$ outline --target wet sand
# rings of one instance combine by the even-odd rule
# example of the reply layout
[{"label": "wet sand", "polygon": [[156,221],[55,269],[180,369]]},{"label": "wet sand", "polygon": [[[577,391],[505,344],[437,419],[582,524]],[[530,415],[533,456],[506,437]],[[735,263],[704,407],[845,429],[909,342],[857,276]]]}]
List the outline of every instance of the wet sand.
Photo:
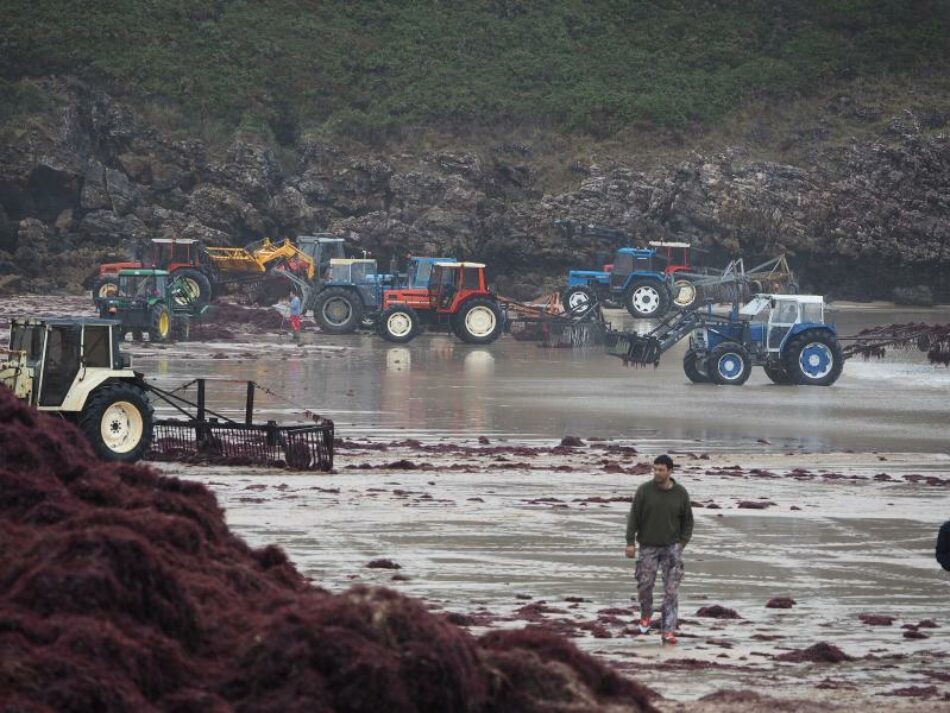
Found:
[{"label": "wet sand", "polygon": [[[842,379],[830,389],[775,387],[758,370],[744,388],[689,385],[682,373],[679,350],[669,353],[658,369],[628,369],[600,352],[545,349],[506,338],[486,348],[465,346],[446,336],[426,335],[407,347],[395,347],[367,334],[333,338],[308,331],[299,347],[285,334],[245,334],[230,342],[127,346],[137,367],[166,387],[206,375],[212,406],[226,414],[243,415],[243,379],[253,379],[290,399],[260,398],[258,417],[293,421],[304,407],[334,418],[339,436],[354,443],[338,452],[336,474],[308,475],[248,469],[161,465],[164,472],[209,483],[227,510],[229,524],[253,544],[281,544],[305,574],[336,592],[357,581],[391,586],[454,613],[476,633],[495,627],[537,625],[555,628],[657,690],[667,711],[723,688],[752,688],[786,698],[812,701],[938,710],[950,694],[945,668],[950,651],[950,583],[932,559],[936,529],[950,514],[950,460],[946,436],[950,422],[950,369],[929,365],[918,352],[893,353],[881,362],[848,361]],[[634,488],[646,479],[634,466],[670,449],[685,466],[678,475],[695,500],[697,524],[681,595],[682,639],[674,650],[632,633],[632,563],[622,557],[624,520]],[[883,305],[839,310],[841,332],[897,321],[949,322],[950,310],[898,310]],[[32,298],[0,301],[0,317],[33,309],[45,314],[92,313],[86,302]],[[826,640],[857,660],[833,664],[778,662],[775,655]],[[714,604],[736,610],[739,620],[696,617],[698,608]],[[550,451],[568,433],[586,439],[581,449]],[[709,709],[761,709],[762,702],[703,703]],[[797,600],[792,609],[766,609],[765,602],[779,595]],[[894,616],[889,627],[862,623],[860,613]],[[399,563],[399,570],[365,568],[378,557]],[[762,510],[738,506],[742,502],[772,502]],[[387,445],[410,437],[424,444]],[[938,628],[914,628],[929,618]]]}]

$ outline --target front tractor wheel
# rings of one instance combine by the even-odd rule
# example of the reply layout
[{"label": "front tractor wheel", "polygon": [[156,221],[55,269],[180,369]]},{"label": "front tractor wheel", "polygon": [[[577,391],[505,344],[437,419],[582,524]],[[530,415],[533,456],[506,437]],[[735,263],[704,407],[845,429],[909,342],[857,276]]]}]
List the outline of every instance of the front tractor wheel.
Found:
[{"label": "front tractor wheel", "polygon": [[331,334],[349,334],[355,332],[361,323],[364,311],[362,302],[358,294],[355,290],[337,287],[330,287],[321,292],[314,307],[314,317],[323,332]]},{"label": "front tractor wheel", "polygon": [[593,292],[589,287],[582,285],[569,286],[564,290],[561,296],[562,305],[565,312],[571,313],[572,315],[581,316],[587,313],[595,304],[596,298]]},{"label": "front tractor wheel", "polygon": [[133,462],[142,458],[151,444],[153,432],[153,409],[142,388],[130,383],[119,383],[102,387],[90,395],[80,415],[79,426],[91,443],[96,454],[103,460]]},{"label": "front tractor wheel", "polygon": [[408,343],[419,333],[421,324],[418,313],[411,307],[397,304],[385,310],[378,320],[378,333],[386,340],[395,343]]},{"label": "front tractor wheel", "polygon": [[711,380],[706,367],[705,361],[701,356],[691,349],[684,354],[683,365],[684,373],[691,382],[696,383],[710,383]]},{"label": "front tractor wheel", "polygon": [[501,335],[504,325],[503,315],[496,302],[486,298],[474,298],[464,303],[457,314],[453,317],[452,324],[453,330],[457,337],[465,342],[473,344],[488,344],[493,342]]},{"label": "front tractor wheel", "polygon": [[635,318],[659,318],[666,314],[669,308],[671,300],[670,293],[666,286],[655,280],[643,279],[634,282],[625,293],[624,302],[629,313]]},{"label": "front tractor wheel", "polygon": [[826,331],[810,329],[792,338],[786,345],[782,353],[782,363],[792,384],[806,385],[830,386],[840,377],[844,363],[844,358],[840,345],[835,337]]},{"label": "front tractor wheel", "polygon": [[148,332],[150,342],[165,342],[170,340],[172,329],[172,318],[166,306],[162,304],[156,304],[151,312],[150,324]]},{"label": "front tractor wheel", "polygon": [[724,342],[712,350],[706,361],[706,369],[712,382],[719,385],[743,385],[747,380],[751,372],[751,360],[746,349],[736,342]]}]

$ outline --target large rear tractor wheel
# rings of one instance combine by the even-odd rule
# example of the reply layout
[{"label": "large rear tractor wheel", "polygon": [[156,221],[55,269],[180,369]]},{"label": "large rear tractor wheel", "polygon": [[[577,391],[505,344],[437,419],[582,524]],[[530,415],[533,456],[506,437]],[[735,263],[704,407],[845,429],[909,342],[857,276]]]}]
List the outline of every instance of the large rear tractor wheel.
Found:
[{"label": "large rear tractor wheel", "polygon": [[91,443],[96,454],[103,460],[133,462],[142,458],[151,444],[153,433],[153,409],[142,388],[130,383],[118,383],[99,388],[90,395],[80,415],[79,426]]},{"label": "large rear tractor wheel", "polygon": [[314,308],[314,317],[323,332],[331,334],[349,334],[355,332],[361,323],[364,311],[362,301],[359,295],[355,290],[339,287],[331,287],[322,291],[317,298]]},{"label": "large rear tractor wheel", "polygon": [[119,289],[119,283],[117,275],[107,275],[96,279],[93,283],[91,291],[92,297],[94,302],[99,300],[117,296]]},{"label": "large rear tractor wheel", "polygon": [[482,297],[478,297],[469,300],[462,305],[459,311],[452,319],[452,328],[457,337],[464,342],[474,344],[488,344],[494,342],[502,333],[504,326],[504,319],[500,309],[495,301]]},{"label": "large rear tractor wheel", "polygon": [[160,343],[169,341],[172,335],[172,316],[166,306],[162,304],[156,304],[152,309],[148,333],[150,342],[156,342]]},{"label": "large rear tractor wheel", "polygon": [[772,382],[778,385],[789,385],[793,383],[792,379],[790,378],[783,365],[779,362],[774,362],[770,361],[763,366],[765,373]]},{"label": "large rear tractor wheel", "polygon": [[839,343],[833,335],[823,330],[809,329],[789,340],[782,352],[782,362],[792,384],[830,386],[840,377],[844,363],[844,357]]},{"label": "large rear tractor wheel", "polygon": [[171,274],[172,281],[177,283],[182,288],[180,294],[176,294],[172,297],[179,306],[188,306],[201,307],[206,305],[212,300],[212,284],[206,275],[197,269],[183,268],[175,271]]},{"label": "large rear tractor wheel", "polygon": [[397,304],[386,309],[380,317],[377,323],[378,333],[389,342],[398,343],[408,343],[421,332],[421,321],[419,315],[412,307]]},{"label": "large rear tractor wheel", "polygon": [[675,279],[672,290],[673,294],[672,304],[674,308],[681,310],[686,310],[694,308],[699,302],[699,288],[691,281],[685,278]]},{"label": "large rear tractor wheel", "polygon": [[684,356],[683,363],[684,373],[691,382],[696,383],[710,383],[711,380],[706,368],[705,360],[690,348]]},{"label": "large rear tractor wheel", "polygon": [[657,280],[643,279],[634,281],[627,291],[624,296],[624,303],[629,313],[635,318],[659,318],[667,314],[671,301],[671,296],[668,288]]},{"label": "large rear tractor wheel", "polygon": [[723,342],[714,348],[706,359],[706,370],[712,382],[718,385],[732,385],[739,386],[746,382],[751,372],[751,360],[746,349],[736,342]]},{"label": "large rear tractor wheel", "polygon": [[566,288],[562,293],[561,298],[563,309],[575,316],[581,316],[585,314],[594,306],[596,299],[594,293],[589,287],[582,285],[575,285]]}]

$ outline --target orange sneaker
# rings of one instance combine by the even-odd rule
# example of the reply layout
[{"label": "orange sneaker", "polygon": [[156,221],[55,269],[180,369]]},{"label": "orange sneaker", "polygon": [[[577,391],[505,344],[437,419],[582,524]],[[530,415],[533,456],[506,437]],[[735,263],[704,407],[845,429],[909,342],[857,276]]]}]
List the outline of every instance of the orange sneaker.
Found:
[{"label": "orange sneaker", "polygon": [[663,632],[661,635],[662,643],[668,645],[674,645],[678,642],[674,632]]},{"label": "orange sneaker", "polygon": [[650,617],[641,617],[638,627],[641,634],[648,634],[651,630],[651,621]]}]

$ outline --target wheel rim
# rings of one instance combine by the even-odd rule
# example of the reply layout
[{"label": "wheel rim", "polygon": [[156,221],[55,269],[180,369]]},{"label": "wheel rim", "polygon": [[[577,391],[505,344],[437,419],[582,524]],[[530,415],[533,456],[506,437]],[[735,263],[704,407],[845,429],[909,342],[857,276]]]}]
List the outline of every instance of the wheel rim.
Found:
[{"label": "wheel rim", "polygon": [[115,283],[109,282],[101,284],[98,290],[98,297],[103,298],[107,298],[115,295],[118,291],[118,287]]},{"label": "wheel rim", "polygon": [[632,297],[632,303],[635,310],[640,314],[648,315],[653,313],[659,308],[659,293],[654,287],[648,286],[640,286],[634,290]]},{"label": "wheel rim", "polygon": [[179,278],[179,284],[182,286],[184,294],[175,294],[174,298],[177,305],[185,306],[198,299],[201,293],[200,285],[192,278],[189,277]]},{"label": "wheel rim", "polygon": [[141,412],[134,404],[126,401],[119,401],[110,405],[103,414],[100,425],[100,434],[103,442],[109,450],[115,453],[128,453],[140,444],[144,431],[144,424]]},{"label": "wheel rim", "polygon": [[329,299],[324,305],[322,309],[323,316],[328,323],[338,326],[344,324],[349,320],[352,313],[352,308],[348,300],[338,297]]},{"label": "wheel rim", "polygon": [[568,309],[572,311],[577,308],[588,304],[590,300],[588,295],[582,291],[576,291],[569,294],[568,299]]},{"label": "wheel rim", "polygon": [[737,380],[742,375],[744,364],[744,360],[739,354],[733,353],[728,353],[721,356],[717,362],[717,372],[724,380],[731,381]]},{"label": "wheel rim", "polygon": [[170,320],[169,316],[167,312],[163,312],[159,318],[158,325],[158,329],[160,336],[164,337],[168,335],[170,328]]},{"label": "wheel rim", "polygon": [[409,315],[403,312],[395,312],[388,317],[387,322],[387,330],[390,335],[398,338],[402,338],[410,334],[412,330],[412,320]]},{"label": "wheel rim", "polygon": [[491,334],[494,330],[497,322],[495,314],[490,308],[483,306],[477,306],[468,311],[464,320],[466,329],[472,336],[479,337],[485,337]]},{"label": "wheel rim", "polygon": [[675,302],[679,307],[687,307],[691,305],[695,302],[697,294],[696,287],[690,282],[683,280],[675,283],[677,291]]},{"label": "wheel rim", "polygon": [[834,364],[834,360],[832,352],[829,346],[821,342],[813,342],[806,345],[800,353],[799,360],[799,364],[801,371],[807,378],[814,379],[819,379],[828,375],[832,370]]}]

